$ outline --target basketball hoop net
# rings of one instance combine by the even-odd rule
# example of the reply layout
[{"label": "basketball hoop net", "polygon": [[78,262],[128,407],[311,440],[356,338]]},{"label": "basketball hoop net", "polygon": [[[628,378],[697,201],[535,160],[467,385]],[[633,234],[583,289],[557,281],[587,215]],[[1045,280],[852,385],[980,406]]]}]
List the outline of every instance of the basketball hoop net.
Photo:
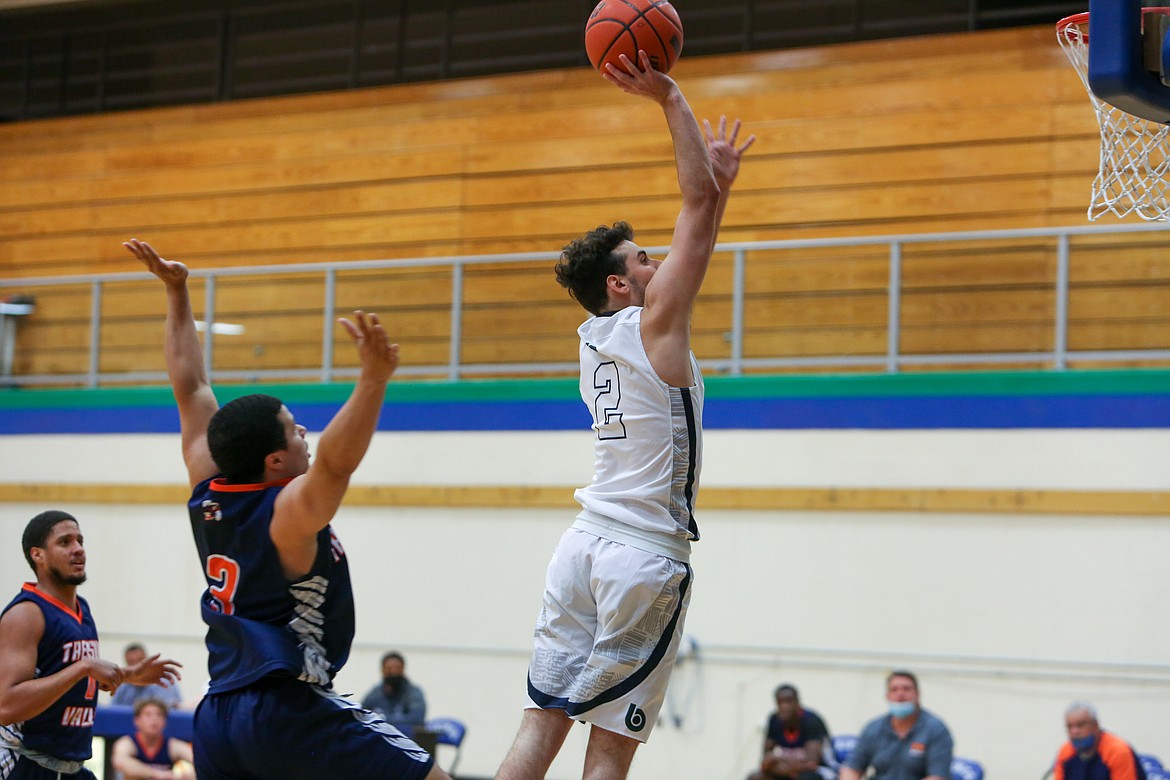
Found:
[{"label": "basketball hoop net", "polygon": [[[1170,126],[1132,115],[1098,98],[1089,87],[1088,70],[1089,13],[1080,13],[1057,22],[1057,33],[1060,44],[1084,84],[1096,114],[1101,134],[1099,169],[1093,183],[1088,219],[1093,220],[1108,212],[1120,218],[1133,213],[1148,221],[1170,221],[1170,186],[1166,180],[1170,169],[1170,151],[1165,143]],[[1170,14],[1170,8],[1146,8],[1142,14],[1156,13]]]}]

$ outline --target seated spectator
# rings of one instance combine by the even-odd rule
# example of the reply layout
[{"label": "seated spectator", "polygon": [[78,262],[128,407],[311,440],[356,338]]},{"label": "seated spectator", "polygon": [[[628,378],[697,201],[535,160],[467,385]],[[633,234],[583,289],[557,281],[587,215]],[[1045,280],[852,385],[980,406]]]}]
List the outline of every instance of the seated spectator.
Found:
[{"label": "seated spectator", "polygon": [[816,713],[801,706],[797,689],[792,684],[783,684],[775,690],[776,711],[769,717],[763,749],[763,756],[759,770],[749,776],[748,780],[833,780],[836,776],[835,763],[830,761],[831,745],[828,730],[822,718]]},{"label": "seated spectator", "polygon": [[[110,703],[114,705],[132,706],[140,699],[153,699],[163,702],[168,708],[178,708],[181,704],[181,694],[177,685],[164,686],[159,684],[142,685],[122,684],[117,689],[111,698]],[[124,651],[125,666],[131,666],[140,662],[148,656],[145,647],[140,643],[135,642],[127,645]]]},{"label": "seated spectator", "polygon": [[1060,749],[1055,763],[1053,780],[1144,780],[1145,773],[1134,749],[1121,738],[1099,727],[1096,708],[1088,702],[1078,701],[1069,705],[1065,711],[1065,721],[1069,740]]},{"label": "seated spectator", "polygon": [[185,762],[189,766],[193,761],[191,744],[175,738],[167,738],[164,733],[169,710],[164,702],[155,699],[143,698],[135,702],[133,720],[136,733],[121,737],[115,741],[112,751],[112,764],[119,774],[120,780],[173,780],[177,778],[194,776],[181,773],[176,767],[177,762]]},{"label": "seated spectator", "polygon": [[382,672],[382,682],[373,687],[362,700],[362,707],[378,714],[385,720],[395,725],[417,726],[424,724],[426,713],[426,705],[423,691],[404,676],[405,662],[403,656],[394,650],[383,655],[381,666]]},{"label": "seated spectator", "polygon": [[953,740],[945,724],[937,717],[920,707],[917,678],[909,671],[893,671],[886,680],[889,713],[870,721],[863,730],[853,751],[840,770],[840,780],[859,780],[871,766],[874,771],[871,780],[949,780],[953,754]]}]

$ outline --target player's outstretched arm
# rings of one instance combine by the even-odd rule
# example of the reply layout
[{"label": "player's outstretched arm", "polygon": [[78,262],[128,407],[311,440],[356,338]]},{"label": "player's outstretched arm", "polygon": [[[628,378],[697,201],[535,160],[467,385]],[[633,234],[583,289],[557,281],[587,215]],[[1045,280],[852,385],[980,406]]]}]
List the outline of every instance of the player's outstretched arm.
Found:
[{"label": "player's outstretched arm", "polygon": [[[741,157],[755,142],[754,134],[737,146],[741,123],[736,119],[729,133],[726,117],[722,117],[716,131],[705,119],[700,137],[706,136],[702,153],[708,164],[708,169],[718,189],[711,213],[706,210],[713,203],[703,200],[701,209],[689,209],[684,189],[684,203],[676,224],[669,254],[647,288],[646,307],[654,317],[659,316],[652,307],[662,306],[671,332],[689,332],[689,316],[703,280],[716,242],[732,186],[738,175]],[[682,184],[683,151],[676,140],[676,155]],[[695,121],[688,107],[685,128],[690,130]],[[684,153],[690,154],[692,150],[688,146]]]},{"label": "player's outstretched arm", "polygon": [[356,345],[361,361],[360,376],[348,399],[326,427],[319,440],[314,460],[308,471],[288,484],[277,497],[270,533],[289,577],[300,576],[309,570],[316,553],[316,534],[330,522],[340,505],[352,474],[363,459],[376,428],[384,400],[386,385],[398,365],[398,345],[391,343],[377,315],[356,311],[353,320],[339,320]]},{"label": "player's outstretched arm", "polygon": [[9,609],[0,620],[0,725],[9,725],[27,720],[45,711],[82,679],[92,677],[103,690],[114,690],[122,681],[122,671],[116,664],[96,658],[82,659],[49,676],[36,677],[37,647],[44,633],[44,617],[39,608],[31,602],[22,602]]},{"label": "player's outstretched arm", "polygon": [[165,284],[167,299],[167,311],[165,343],[166,366],[180,415],[182,450],[192,487],[218,473],[207,446],[207,427],[218,406],[204,367],[187,285],[188,269],[183,263],[164,260],[147,242],[132,239],[122,244]]},{"label": "player's outstretched arm", "polygon": [[669,254],[647,288],[642,319],[643,335],[652,338],[669,334],[672,339],[684,339],[689,349],[689,316],[705,274],[715,233],[715,219],[720,195],[707,146],[694,114],[678,86],[670,77],[653,69],[645,52],[639,51],[640,69],[624,55],[619,58],[625,70],[607,64],[606,79],[631,94],[654,100],[663,110],[672,140],[682,205],[676,221]]},{"label": "player's outstretched arm", "polygon": [[703,210],[710,209],[717,193],[707,148],[694,115],[676,82],[667,75],[652,68],[649,57],[644,51],[638,51],[640,67],[623,54],[618,57],[625,69],[607,63],[604,78],[630,94],[652,100],[663,109],[673,143],[677,174],[683,201],[684,212],[690,209]]},{"label": "player's outstretched arm", "polygon": [[713,129],[710,122],[704,118],[703,125],[710,159],[714,175],[720,191],[715,220],[715,232],[712,242],[712,252],[717,241],[719,231],[732,186],[738,175],[742,155],[755,143],[756,135],[750,135],[742,144],[737,146],[741,123],[739,119],[735,120],[729,133],[726,116],[721,116],[719,122],[717,131]]},{"label": "player's outstretched arm", "polygon": [[655,100],[663,110],[672,139],[682,202],[681,210],[676,220],[669,253],[646,287],[641,322],[643,342],[652,365],[663,380],[673,385],[689,385],[692,381],[689,360],[691,311],[705,276],[716,234],[716,220],[720,195],[707,145],[692,110],[675,82],[667,76],[652,69],[647,54],[639,51],[640,69],[624,56],[620,58],[626,71],[607,65],[606,79],[628,92]]}]

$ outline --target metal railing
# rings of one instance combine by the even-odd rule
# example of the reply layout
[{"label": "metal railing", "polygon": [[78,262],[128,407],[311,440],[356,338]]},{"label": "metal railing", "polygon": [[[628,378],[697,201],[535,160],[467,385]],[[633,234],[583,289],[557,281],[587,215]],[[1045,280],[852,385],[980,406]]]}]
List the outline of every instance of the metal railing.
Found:
[{"label": "metal railing", "polygon": [[[1075,238],[1120,240],[1120,246],[1152,238],[1158,242],[1145,244],[1150,252],[1170,259],[1170,224],[1147,224],[956,232],[718,244],[716,253],[731,256],[730,322],[726,324],[726,356],[700,358],[705,371],[733,375],[754,371],[794,369],[856,369],[895,372],[911,367],[1039,365],[1055,370],[1067,369],[1071,361],[1109,363],[1170,361],[1170,327],[1164,342],[1154,348],[1069,349],[1070,270]],[[1051,291],[1051,348],[1025,351],[911,352],[902,349],[904,270],[908,251],[932,245],[932,257],[948,257],[949,246],[980,247],[991,253],[1004,242],[1018,242],[1042,240],[1032,251],[1051,252],[1055,267]],[[882,246],[887,264],[885,350],[881,353],[746,356],[747,306],[760,292],[749,285],[749,264],[754,256]],[[478,267],[543,263],[542,274],[557,257],[557,253],[526,253],[520,254],[317,263],[274,266],[192,269],[192,280],[203,279],[204,328],[216,322],[218,284],[234,277],[268,277],[320,275],[324,293],[320,304],[321,362],[317,366],[236,370],[216,369],[215,338],[203,338],[204,358],[210,377],[222,381],[261,381],[284,380],[329,382],[356,376],[357,368],[336,366],[334,350],[337,287],[339,278],[357,272],[435,268],[449,269],[450,279],[446,362],[400,366],[399,375],[456,379],[488,375],[543,375],[575,372],[576,362],[467,362],[464,358],[465,273]],[[87,385],[165,382],[163,371],[102,371],[103,295],[120,285],[154,279],[146,272],[30,278],[0,280],[0,291],[11,289],[25,294],[40,288],[85,285],[89,291],[87,370],[0,377],[0,383],[11,385]],[[1170,290],[1170,268],[1156,282]],[[1111,249],[1098,243],[1084,247],[1099,252]],[[507,306],[525,305],[524,301],[506,301]],[[650,253],[666,251],[664,247],[650,247]]]}]

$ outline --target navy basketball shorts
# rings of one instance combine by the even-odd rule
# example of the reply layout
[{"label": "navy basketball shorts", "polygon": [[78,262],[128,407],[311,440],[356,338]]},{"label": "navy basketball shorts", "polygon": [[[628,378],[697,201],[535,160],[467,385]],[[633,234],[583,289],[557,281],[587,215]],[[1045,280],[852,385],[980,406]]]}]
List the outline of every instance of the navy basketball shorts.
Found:
[{"label": "navy basketball shorts", "polygon": [[205,696],[196,711],[193,749],[197,776],[202,780],[242,780],[246,778],[282,780],[317,780],[321,778],[422,780],[434,764],[432,757],[395,727],[334,692],[290,678],[269,677],[241,690]]}]

